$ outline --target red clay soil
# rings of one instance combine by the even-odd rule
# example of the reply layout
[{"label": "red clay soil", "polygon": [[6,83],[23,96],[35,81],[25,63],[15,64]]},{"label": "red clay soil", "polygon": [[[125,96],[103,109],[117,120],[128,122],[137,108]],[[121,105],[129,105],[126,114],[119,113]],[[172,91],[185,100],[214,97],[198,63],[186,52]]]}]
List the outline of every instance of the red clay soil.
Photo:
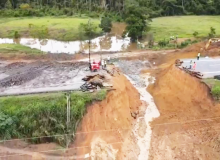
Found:
[{"label": "red clay soil", "polygon": [[124,75],[119,75],[115,77],[114,76],[113,80],[113,85],[115,90],[111,91],[107,94],[107,98],[103,101],[95,104],[88,107],[86,115],[84,116],[80,125],[78,128],[75,143],[70,147],[88,146],[79,149],[77,154],[79,155],[86,154],[90,152],[90,147],[92,142],[97,138],[101,139],[108,143],[112,144],[112,146],[120,152],[120,150],[124,137],[127,136],[131,129],[134,119],[131,115],[132,112],[138,111],[140,104],[141,106],[140,96],[137,90],[133,86],[127,79]]},{"label": "red clay soil", "polygon": [[220,159],[220,140],[219,136],[220,122],[220,105],[213,102],[208,87],[197,79],[191,76],[172,65],[158,74],[156,78],[157,80],[155,84],[148,88],[152,95],[161,115],[160,117],[153,121],[152,126],[153,130],[150,153],[150,160],[192,160],[196,159],[213,160]]}]

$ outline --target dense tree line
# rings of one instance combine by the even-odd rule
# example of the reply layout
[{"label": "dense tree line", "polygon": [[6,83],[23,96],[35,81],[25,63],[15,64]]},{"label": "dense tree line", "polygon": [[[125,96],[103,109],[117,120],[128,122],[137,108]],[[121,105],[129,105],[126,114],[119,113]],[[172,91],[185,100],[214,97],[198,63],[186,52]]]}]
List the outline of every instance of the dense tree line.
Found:
[{"label": "dense tree line", "polygon": [[[75,12],[82,11],[93,11],[97,12],[108,11],[113,11],[122,14],[126,6],[133,4],[140,6],[144,9],[144,12],[152,17],[162,16],[183,15],[189,15],[193,14],[200,15],[206,14],[209,15],[213,15],[220,14],[220,0],[0,0],[0,6],[1,10],[4,9],[43,9],[47,8],[60,10],[68,8]],[[63,12],[63,14],[70,14],[68,10]]]}]

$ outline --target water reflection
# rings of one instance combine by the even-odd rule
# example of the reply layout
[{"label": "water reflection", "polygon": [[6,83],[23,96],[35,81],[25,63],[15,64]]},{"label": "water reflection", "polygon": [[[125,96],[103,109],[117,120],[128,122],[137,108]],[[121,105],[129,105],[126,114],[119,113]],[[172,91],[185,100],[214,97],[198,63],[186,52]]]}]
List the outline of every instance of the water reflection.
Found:
[{"label": "water reflection", "polygon": [[[14,39],[2,38],[4,39],[0,39],[0,44],[6,43],[13,44],[19,44],[38,49],[45,52],[56,53],[67,53],[72,54],[80,52],[87,53],[88,53],[89,49],[88,40],[86,41],[75,41],[65,42],[54,40],[49,39],[47,40],[42,40],[30,38],[24,38],[13,40]],[[130,43],[130,38],[127,37],[123,39],[119,36],[118,36],[105,35],[91,40],[91,51],[94,52],[105,51],[109,52],[124,51],[136,48],[136,45]]]}]

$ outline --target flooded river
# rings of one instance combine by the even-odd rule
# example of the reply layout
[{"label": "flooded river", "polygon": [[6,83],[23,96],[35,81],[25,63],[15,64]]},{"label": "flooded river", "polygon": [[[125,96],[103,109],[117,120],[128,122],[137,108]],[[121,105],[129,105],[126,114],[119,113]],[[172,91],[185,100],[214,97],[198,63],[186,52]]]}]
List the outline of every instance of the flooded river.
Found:
[{"label": "flooded river", "polygon": [[[64,53],[73,54],[81,52],[84,53],[88,53],[89,51],[89,42],[88,40],[84,41],[68,41],[70,42],[59,41],[51,39],[46,39],[42,40],[31,38],[10,39],[8,38],[0,38],[0,44],[19,44],[33,48],[49,53]],[[116,23],[113,25],[112,32],[108,34],[95,38],[91,40],[91,52],[111,52],[126,51],[135,50],[137,47],[135,43],[131,43],[130,38],[128,37],[122,38],[122,34],[126,26],[122,23]]]},{"label": "flooded river", "polygon": [[[90,52],[89,51],[89,42],[88,40],[84,41],[74,41],[66,42],[49,39],[42,40],[30,38],[23,38],[15,40],[14,39],[2,38],[4,39],[0,39],[0,44],[5,44],[3,43],[12,44],[19,44],[33,48],[38,49],[45,52],[54,53],[67,53],[72,54],[81,52],[86,53]],[[122,38],[115,36],[111,36],[105,35],[91,40],[91,51],[94,52],[99,52],[101,51],[105,52],[109,52],[126,51],[130,49],[135,48],[135,44],[130,43],[130,38],[126,38],[122,39]]]}]

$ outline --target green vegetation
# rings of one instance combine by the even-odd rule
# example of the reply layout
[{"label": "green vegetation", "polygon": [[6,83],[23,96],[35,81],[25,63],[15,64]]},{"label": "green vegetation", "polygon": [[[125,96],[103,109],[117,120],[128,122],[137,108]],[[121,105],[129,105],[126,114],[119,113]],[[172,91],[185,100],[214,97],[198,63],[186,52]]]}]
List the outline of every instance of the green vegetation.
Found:
[{"label": "green vegetation", "polygon": [[[27,36],[31,36],[31,30],[29,26],[32,25],[39,28],[43,26],[48,29],[48,33],[47,38],[67,41],[74,40],[82,39],[79,29],[80,23],[87,24],[88,22],[88,18],[74,18],[66,17],[60,18],[50,17],[38,18],[0,18],[0,28],[2,28],[0,31],[0,37],[7,37],[14,38],[14,33],[19,34],[19,36],[23,37]],[[193,33],[198,32],[200,37],[207,37],[210,32],[210,28],[212,27],[216,29],[216,35],[220,29],[220,16],[177,16],[175,17],[168,17],[154,18],[150,24],[151,29],[150,32],[153,33],[155,41],[157,42],[164,39],[168,39],[172,36],[178,35],[178,38],[188,38],[193,37]],[[97,25],[96,35],[100,34],[101,30],[98,26],[100,23],[98,19],[94,19],[91,21],[96,27]],[[84,36],[83,39],[89,38]]]},{"label": "green vegetation", "polygon": [[97,36],[97,31],[98,27],[93,23],[92,24],[89,20],[88,23],[81,23],[79,27],[79,31],[80,35],[79,40],[88,39],[92,38],[93,37]]},{"label": "green vegetation", "polygon": [[[48,38],[53,39],[66,41],[75,40],[81,39],[80,34],[78,29],[79,29],[80,24],[87,24],[88,22],[88,18],[73,18],[63,17],[57,18],[53,17],[35,18],[0,18],[0,29],[1,27],[0,33],[0,37],[5,37],[14,38],[14,32],[17,31],[20,36],[23,37],[30,37],[32,32],[30,32],[37,29],[37,33],[42,32],[38,29],[42,29],[42,25],[44,28],[48,30],[48,34],[44,35],[44,38]],[[94,24],[94,25],[98,27],[100,23],[98,19],[94,19],[90,21]],[[101,29],[97,27],[96,34],[97,35],[101,33]],[[41,38],[40,35],[35,34],[37,38]],[[86,39],[89,37],[83,37]],[[29,27],[32,26],[31,28]]]},{"label": "green vegetation", "polygon": [[43,52],[37,49],[33,49],[29,47],[18,44],[0,44],[0,53],[11,53],[9,54],[17,53],[21,53],[35,55],[43,54]]},{"label": "green vegetation", "polygon": [[181,43],[181,44],[176,47],[181,48],[182,48],[186,47],[190,45],[198,42],[197,40],[192,41],[191,39],[188,39],[182,42]]},{"label": "green vegetation", "polygon": [[102,16],[101,23],[99,26],[104,32],[110,32],[112,27],[112,21],[109,17],[105,16],[103,18]]},{"label": "green vegetation", "polygon": [[[69,133],[74,135],[77,127],[86,110],[86,106],[90,103],[95,100],[103,100],[106,95],[106,90],[102,90],[97,93],[87,93],[77,92],[71,93],[70,98],[70,124],[69,129],[67,129],[66,122],[66,107],[67,103],[65,95],[61,93],[34,95],[12,97],[8,97],[0,98],[0,139],[23,138],[33,137],[48,136],[47,138],[39,138],[31,139],[30,142],[35,143],[54,141],[62,145],[65,145],[66,140],[65,136],[57,136],[49,137],[52,135],[61,135]],[[72,141],[75,136],[71,136]]]},{"label": "green vegetation", "polygon": [[193,32],[198,32],[200,37],[208,37],[208,36],[210,32],[210,28],[213,27],[216,29],[217,35],[220,30],[220,16],[176,16],[172,17],[167,17],[153,18],[151,24],[150,23],[151,28],[150,32],[154,33],[155,41],[163,40],[164,39],[168,39],[172,36],[174,36],[178,35],[178,38],[188,38],[193,37]]},{"label": "green vegetation", "polygon": [[220,98],[220,85],[216,85],[218,86],[214,86],[211,91],[212,94],[215,99],[219,100]]},{"label": "green vegetation", "polygon": [[193,34],[194,38],[197,38],[199,34],[196,30]]},{"label": "green vegetation", "polygon": [[158,44],[157,46],[153,46],[153,48],[154,50],[165,49],[179,48],[183,48],[188,46],[190,45],[198,42],[197,40],[193,40],[193,42],[191,39],[187,39],[179,44],[176,44],[176,43],[175,39],[174,42],[169,41],[171,40],[164,39],[159,41],[158,40]]},{"label": "green vegetation", "polygon": [[211,92],[213,96],[216,100],[219,100],[220,98],[220,80],[215,79],[211,78],[206,79],[202,80],[211,88]]},{"label": "green vegetation", "polygon": [[144,30],[145,31],[147,31],[148,25],[147,17],[143,14],[143,10],[137,6],[136,5],[132,5],[128,7],[127,7],[125,11],[125,21],[127,24],[126,31],[124,32],[128,33],[128,37],[132,37],[131,38],[132,41],[136,41],[138,38],[142,38]]},{"label": "green vegetation", "polygon": [[213,15],[220,14],[220,0],[95,0],[91,1],[85,0],[64,0],[66,1],[58,0],[0,0],[0,15],[5,16],[51,16],[66,15],[70,16],[79,13],[84,13],[89,15],[93,17],[99,15],[104,12],[118,13],[119,15],[123,15],[124,8],[131,4],[135,4],[139,7],[143,8],[144,14],[148,14],[152,17],[164,16],[183,15],[193,15],[191,14],[200,15]]},{"label": "green vegetation", "polygon": [[[142,38],[144,32],[148,32],[148,18],[152,18],[164,16],[178,16],[176,17],[166,17],[153,19],[151,27],[151,31],[154,35],[156,41],[170,38],[167,37],[178,35],[179,38],[191,38],[192,36],[197,37],[198,35],[202,37],[211,37],[215,36],[216,30],[218,33],[220,20],[219,16],[210,17],[206,16],[196,17],[198,16],[189,16],[181,17],[180,15],[220,15],[220,0],[210,0],[206,1],[202,0],[195,0],[191,1],[181,0],[98,0],[94,1],[82,0],[64,0],[66,1],[56,0],[2,0],[0,3],[0,16],[4,17],[0,19],[0,26],[2,30],[0,32],[0,37],[14,37],[12,32],[23,37],[31,35],[27,27],[31,24],[37,27],[45,26],[48,30],[48,36],[44,36],[48,38],[66,41],[84,39],[88,39],[85,33],[82,33],[78,30],[81,23],[86,24],[88,20],[86,17],[98,18],[93,21],[94,25],[99,26],[99,20],[97,19],[104,15],[110,18],[110,19],[102,20],[101,25],[102,30],[109,32],[111,25],[110,21],[124,21],[128,24],[126,30],[129,34],[128,36],[135,40],[138,38]],[[35,16],[45,18],[31,18],[21,19],[17,18],[11,19],[5,19],[5,17],[32,17]],[[102,32],[100,28],[96,30],[96,35],[98,35]],[[50,18],[45,16],[63,16],[59,18]],[[77,18],[68,18],[64,16],[79,17]],[[209,28],[212,28],[211,32],[208,32]]]},{"label": "green vegetation", "polygon": [[206,78],[208,79],[203,79],[204,82],[211,88],[215,86],[220,86],[220,80],[215,79],[211,78]]},{"label": "green vegetation", "polygon": [[164,40],[160,40],[158,43],[159,47],[163,48],[161,47],[165,47],[169,44],[169,40],[163,39]]},{"label": "green vegetation", "polygon": [[48,27],[44,26],[45,25],[41,26],[36,26],[32,24],[29,24],[29,32],[30,36],[34,38],[45,39],[49,36],[49,32]]},{"label": "green vegetation", "polygon": [[216,31],[216,29],[212,27],[210,29],[209,38],[211,38],[215,37],[216,33],[215,29]]}]

